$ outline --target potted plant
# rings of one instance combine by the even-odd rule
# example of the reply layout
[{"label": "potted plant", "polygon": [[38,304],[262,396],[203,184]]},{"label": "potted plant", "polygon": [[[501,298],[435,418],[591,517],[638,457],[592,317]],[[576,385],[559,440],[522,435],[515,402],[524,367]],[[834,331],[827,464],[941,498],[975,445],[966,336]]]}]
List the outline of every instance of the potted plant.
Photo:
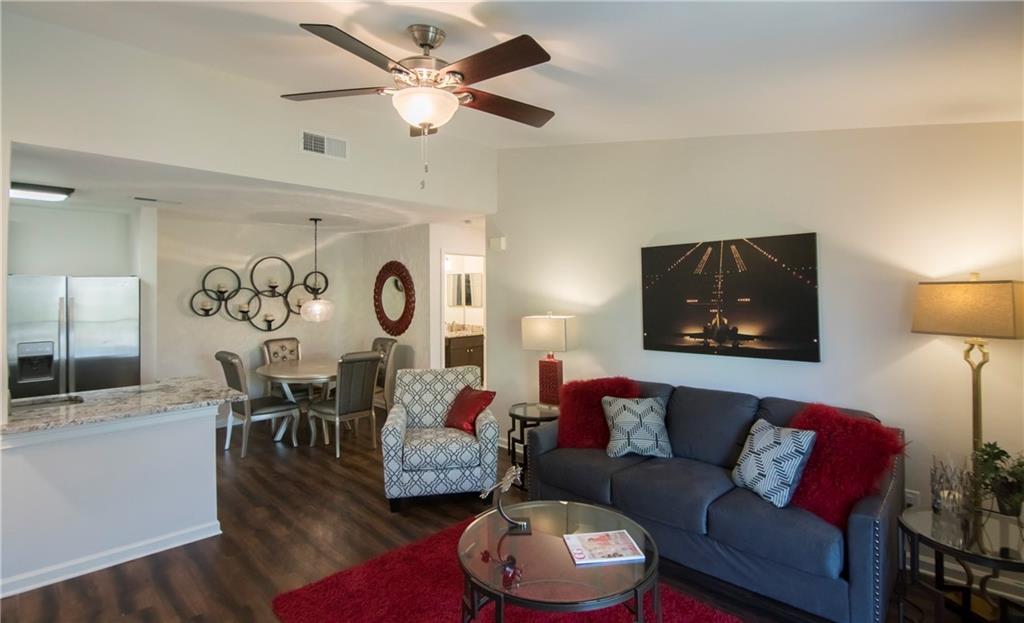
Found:
[{"label": "potted plant", "polygon": [[1024,453],[1013,456],[993,442],[983,444],[982,448],[975,452],[975,468],[979,483],[983,491],[992,495],[1000,513],[1016,517],[1020,516],[1024,499]]}]

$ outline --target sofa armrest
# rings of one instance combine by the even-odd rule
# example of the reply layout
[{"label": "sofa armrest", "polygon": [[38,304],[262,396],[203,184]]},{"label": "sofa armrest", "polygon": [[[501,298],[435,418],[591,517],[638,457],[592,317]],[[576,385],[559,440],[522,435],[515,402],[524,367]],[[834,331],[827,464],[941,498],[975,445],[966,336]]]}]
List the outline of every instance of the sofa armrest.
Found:
[{"label": "sofa armrest", "polygon": [[381,442],[383,462],[385,493],[387,498],[398,497],[389,494],[399,481],[402,470],[402,464],[404,441],[407,422],[407,415],[405,407],[398,405],[394,405],[389,412],[387,419],[381,430]]},{"label": "sofa armrest", "polygon": [[540,478],[540,456],[557,448],[558,421],[553,421],[528,429],[527,434],[526,459],[529,467],[527,473],[527,483],[530,499],[538,499]]},{"label": "sofa armrest", "polygon": [[898,519],[904,508],[904,491],[905,473],[904,456],[895,457],[891,470],[882,478],[878,494],[866,497],[856,504],[850,515],[846,536],[850,599],[851,623],[880,623],[885,621],[890,598],[897,578],[897,555]]},{"label": "sofa armrest", "polygon": [[496,418],[488,408],[478,415],[475,424],[475,432],[480,450],[481,481],[480,486],[481,491],[494,485],[497,480],[497,461],[499,428]]}]

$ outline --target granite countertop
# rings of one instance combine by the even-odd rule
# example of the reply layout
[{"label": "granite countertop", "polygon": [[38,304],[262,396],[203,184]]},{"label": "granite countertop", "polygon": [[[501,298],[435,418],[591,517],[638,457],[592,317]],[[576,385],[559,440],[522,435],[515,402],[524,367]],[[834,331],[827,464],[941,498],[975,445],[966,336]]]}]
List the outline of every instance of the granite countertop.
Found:
[{"label": "granite countertop", "polygon": [[199,377],[184,377],[163,380],[152,384],[73,393],[64,396],[69,400],[54,403],[61,395],[12,400],[8,422],[0,427],[0,435],[6,435],[68,427],[212,406],[245,399],[246,395],[227,387],[223,382]]}]

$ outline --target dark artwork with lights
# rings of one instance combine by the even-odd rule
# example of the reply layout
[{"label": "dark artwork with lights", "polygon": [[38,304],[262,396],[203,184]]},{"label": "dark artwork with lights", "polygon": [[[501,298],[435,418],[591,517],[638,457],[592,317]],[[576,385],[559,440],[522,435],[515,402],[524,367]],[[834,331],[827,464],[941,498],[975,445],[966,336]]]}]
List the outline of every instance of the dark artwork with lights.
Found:
[{"label": "dark artwork with lights", "polygon": [[652,350],[817,362],[820,358],[818,311],[816,233],[725,240],[642,248],[644,349]]}]

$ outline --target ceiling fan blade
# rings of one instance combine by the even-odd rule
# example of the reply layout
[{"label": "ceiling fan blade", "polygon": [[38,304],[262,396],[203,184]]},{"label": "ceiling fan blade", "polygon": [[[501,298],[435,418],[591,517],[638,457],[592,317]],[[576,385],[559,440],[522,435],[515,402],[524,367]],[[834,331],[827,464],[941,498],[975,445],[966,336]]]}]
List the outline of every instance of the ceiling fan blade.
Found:
[{"label": "ceiling fan blade", "polygon": [[301,101],[351,96],[380,94],[385,91],[386,87],[368,87],[364,88],[359,88],[321,91],[286,94],[280,97],[294,101]]},{"label": "ceiling fan blade", "polygon": [[455,91],[456,94],[468,93],[473,97],[467,102],[462,103],[462,106],[482,111],[535,127],[542,127],[556,114],[552,111],[483,91],[470,88],[460,88]]},{"label": "ceiling fan blade", "polygon": [[[423,129],[413,126],[409,126],[409,136],[413,138],[420,138],[423,134]],[[428,136],[438,134],[438,128],[431,127],[427,132]]]},{"label": "ceiling fan blade", "polygon": [[410,74],[413,73],[407,68],[361,41],[332,25],[320,24],[308,24],[304,23],[299,26],[309,32],[359,57],[388,72],[397,70]]},{"label": "ceiling fan blade", "polygon": [[529,34],[520,36],[457,61],[443,68],[442,73],[457,73],[463,76],[463,84],[473,84],[490,78],[549,61],[551,57]]}]

